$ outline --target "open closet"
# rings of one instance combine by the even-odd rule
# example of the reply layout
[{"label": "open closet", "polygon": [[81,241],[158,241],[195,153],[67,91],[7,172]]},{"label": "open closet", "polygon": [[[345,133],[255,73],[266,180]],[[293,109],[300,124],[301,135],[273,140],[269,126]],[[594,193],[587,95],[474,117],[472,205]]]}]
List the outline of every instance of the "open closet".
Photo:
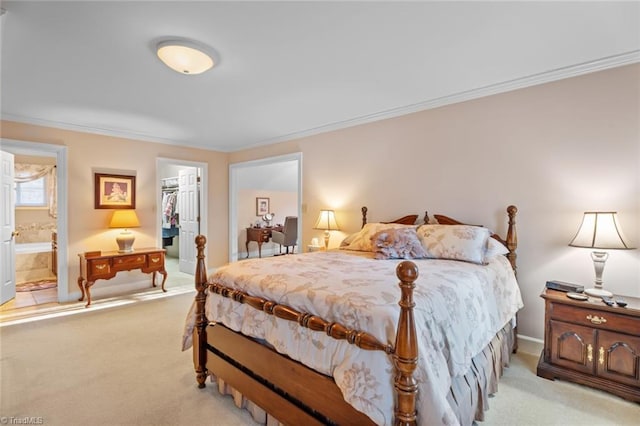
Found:
[{"label": "open closet", "polygon": [[178,199],[178,177],[161,178],[161,182],[162,199],[161,210],[162,236],[162,247],[166,249],[169,247],[173,247],[174,239],[179,236],[179,217],[177,205]]},{"label": "open closet", "polygon": [[158,209],[162,248],[166,249],[166,256],[167,268],[191,274],[195,271],[196,254],[194,241],[196,236],[203,231],[201,222],[203,205],[203,191],[201,184],[206,169],[198,164],[192,165],[176,160],[175,163],[168,159],[158,160],[158,168],[159,188]]}]

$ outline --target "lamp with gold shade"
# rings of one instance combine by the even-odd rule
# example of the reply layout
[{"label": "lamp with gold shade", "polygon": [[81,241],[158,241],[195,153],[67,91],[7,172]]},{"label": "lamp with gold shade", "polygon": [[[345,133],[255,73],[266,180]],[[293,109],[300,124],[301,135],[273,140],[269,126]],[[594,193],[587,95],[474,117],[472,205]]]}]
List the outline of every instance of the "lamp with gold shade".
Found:
[{"label": "lamp with gold shade", "polygon": [[138,218],[134,210],[130,209],[126,210],[116,210],[113,214],[109,226],[111,228],[121,228],[124,230],[117,236],[116,241],[119,247],[118,252],[125,253],[134,251],[133,250],[132,246],[136,237],[127,229],[140,226]]},{"label": "lamp with gold shade", "polygon": [[622,235],[620,225],[618,224],[616,212],[584,212],[583,220],[577,233],[569,245],[575,247],[598,249],[592,252],[591,256],[594,263],[595,273],[595,288],[585,289],[585,293],[591,296],[598,297],[606,296],[611,297],[612,293],[603,288],[602,276],[606,260],[607,260],[609,255],[602,249],[633,249],[625,241]]},{"label": "lamp with gold shade", "polygon": [[314,229],[324,230],[325,251],[328,247],[330,238],[330,230],[339,230],[335,217],[335,212],[332,210],[321,210],[319,216],[315,225]]}]

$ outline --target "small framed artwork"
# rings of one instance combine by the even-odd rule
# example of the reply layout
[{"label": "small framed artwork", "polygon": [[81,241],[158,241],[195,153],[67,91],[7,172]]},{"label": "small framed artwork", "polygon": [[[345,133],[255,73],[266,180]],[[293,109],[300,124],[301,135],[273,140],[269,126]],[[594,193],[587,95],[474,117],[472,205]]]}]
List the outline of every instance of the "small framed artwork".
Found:
[{"label": "small framed artwork", "polygon": [[270,209],[270,198],[258,197],[256,199],[256,216],[262,216],[265,214],[269,213]]},{"label": "small framed artwork", "polygon": [[135,202],[136,180],[135,176],[95,173],[95,192],[94,196],[95,204],[94,209],[135,209]]}]

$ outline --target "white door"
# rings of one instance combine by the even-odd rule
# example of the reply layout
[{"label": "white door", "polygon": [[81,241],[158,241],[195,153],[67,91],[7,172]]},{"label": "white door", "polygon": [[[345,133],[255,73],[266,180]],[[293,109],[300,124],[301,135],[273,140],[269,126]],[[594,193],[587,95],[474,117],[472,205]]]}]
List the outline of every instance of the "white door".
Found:
[{"label": "white door", "polygon": [[0,305],[14,298],[16,294],[15,279],[15,243],[14,239],[15,221],[14,164],[14,155],[2,151],[0,159],[1,166],[0,177],[0,182],[2,206],[0,208],[0,234],[1,239],[0,244]]},{"label": "white door", "polygon": [[198,169],[194,167],[188,167],[179,170],[178,179],[178,210],[180,231],[179,246],[179,270],[186,273],[195,274],[196,255],[195,238],[200,232],[199,225],[200,220],[199,213]]}]

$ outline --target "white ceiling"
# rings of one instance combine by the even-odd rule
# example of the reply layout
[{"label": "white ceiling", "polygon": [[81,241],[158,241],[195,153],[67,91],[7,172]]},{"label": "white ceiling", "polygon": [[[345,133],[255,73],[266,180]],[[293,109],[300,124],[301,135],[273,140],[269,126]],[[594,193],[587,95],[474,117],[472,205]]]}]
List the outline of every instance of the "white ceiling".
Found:
[{"label": "white ceiling", "polygon": [[[1,18],[1,102],[3,119],[195,147],[229,151],[281,141],[611,67],[640,61],[640,2],[369,2],[182,2],[4,1],[1,6],[8,11]],[[168,69],[155,56],[155,43],[171,35],[196,40],[215,50],[220,60],[214,69],[198,76],[185,76]]]}]

